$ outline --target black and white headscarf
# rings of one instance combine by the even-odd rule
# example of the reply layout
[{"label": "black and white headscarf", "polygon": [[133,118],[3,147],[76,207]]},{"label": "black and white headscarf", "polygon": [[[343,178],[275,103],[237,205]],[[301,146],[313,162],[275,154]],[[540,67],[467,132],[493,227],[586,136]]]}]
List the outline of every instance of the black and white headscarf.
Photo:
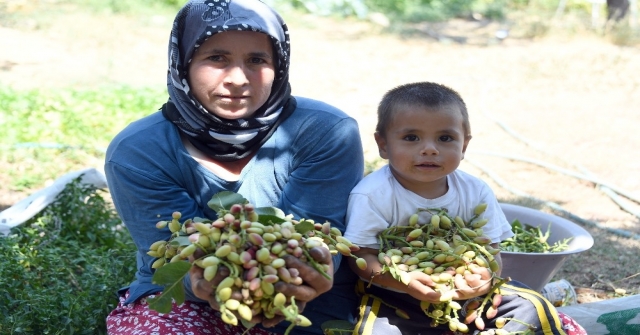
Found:
[{"label": "black and white headscarf", "polygon": [[[169,46],[168,92],[171,99],[162,107],[163,115],[179,127],[193,145],[208,156],[219,161],[231,161],[244,158],[258,150],[263,143],[269,138],[278,125],[292,113],[296,105],[295,99],[291,95],[291,90],[289,82],[290,44],[287,26],[277,13],[259,0],[191,0],[177,14],[173,24]],[[220,118],[206,110],[193,96],[187,80],[188,66],[196,49],[214,34],[231,30],[260,32],[268,35],[272,43],[275,61],[275,77],[270,95],[265,103],[249,118],[231,120]]]}]

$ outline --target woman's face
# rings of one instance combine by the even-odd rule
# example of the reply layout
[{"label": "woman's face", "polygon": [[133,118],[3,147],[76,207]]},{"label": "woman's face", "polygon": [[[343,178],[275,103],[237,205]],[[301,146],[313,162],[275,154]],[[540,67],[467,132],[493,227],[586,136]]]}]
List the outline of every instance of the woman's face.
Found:
[{"label": "woman's face", "polygon": [[269,37],[265,34],[257,32],[237,31],[228,31],[213,35],[198,48],[193,57],[188,69],[189,84],[193,95],[209,112],[222,118],[231,119],[248,118],[266,102],[270,94],[275,75],[275,70],[272,46]]}]

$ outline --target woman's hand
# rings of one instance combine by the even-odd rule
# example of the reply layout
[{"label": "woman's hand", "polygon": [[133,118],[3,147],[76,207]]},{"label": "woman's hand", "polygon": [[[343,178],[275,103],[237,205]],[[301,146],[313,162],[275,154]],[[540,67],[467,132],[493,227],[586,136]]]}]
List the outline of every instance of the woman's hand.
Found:
[{"label": "woman's hand", "polygon": [[[284,256],[287,268],[296,268],[299,272],[299,277],[303,279],[303,285],[296,285],[287,283],[280,281],[275,284],[275,290],[282,293],[287,297],[287,301],[293,296],[298,307],[298,312],[301,313],[308,302],[314,299],[318,296],[330,290],[333,284],[333,265],[331,255],[328,249],[323,247],[317,247],[309,250],[309,253],[319,266],[323,264],[329,265],[329,269],[327,272],[331,279],[324,277],[320,272],[310,265],[293,256]],[[266,327],[271,327],[285,319],[278,312],[275,318],[269,319],[263,319],[262,324]]]},{"label": "woman's hand", "polygon": [[[289,302],[290,297],[294,297],[300,313],[302,312],[307,302],[311,301],[321,294],[330,290],[333,284],[333,265],[331,255],[328,249],[321,247],[317,247],[309,250],[309,253],[316,262],[321,266],[325,264],[329,265],[329,269],[328,273],[331,279],[326,278],[318,271],[310,265],[293,256],[284,256],[287,268],[295,268],[299,271],[299,275],[303,280],[303,285],[298,285],[290,284],[280,281],[275,284],[275,290],[284,294]],[[219,310],[219,305],[215,298],[215,287],[225,278],[229,276],[230,272],[226,267],[219,267],[215,277],[211,281],[207,281],[204,277],[204,269],[193,265],[189,273],[191,281],[193,293],[199,298],[208,301],[212,308]],[[265,327],[273,327],[286,318],[277,312],[275,317],[268,319],[264,318],[260,315],[254,317],[251,322],[254,323],[261,323]],[[189,259],[192,261],[198,257],[197,252]]]},{"label": "woman's hand", "polygon": [[309,250],[309,253],[315,262],[321,267],[325,264],[330,266],[327,273],[331,279],[326,277],[308,263],[303,262],[298,258],[291,256],[282,257],[285,259],[287,268],[295,268],[299,271],[299,275],[303,280],[303,285],[288,284],[284,282],[276,282],[275,287],[276,291],[283,293],[288,297],[294,296],[296,301],[305,302],[309,302],[321,294],[330,290],[333,284],[333,267],[332,258],[329,250],[324,247],[316,247]]},{"label": "woman's hand", "polygon": [[[208,301],[211,307],[216,310],[219,310],[219,305],[215,298],[215,288],[222,280],[230,275],[229,269],[223,266],[220,266],[215,276],[210,282],[204,278],[204,269],[198,266],[192,266],[189,273],[192,290],[195,296],[203,300]],[[189,259],[192,264],[194,260],[204,255],[202,250],[197,250]],[[254,316],[250,323],[261,323],[263,320],[261,316]],[[278,322],[283,321],[282,317]],[[235,315],[239,318],[241,316]]]},{"label": "woman's hand", "polygon": [[[212,308],[219,310],[219,305],[215,298],[215,287],[219,284],[221,280],[228,276],[231,272],[224,266],[219,267],[216,275],[210,282],[204,278],[204,269],[198,266],[192,266],[189,273],[191,281],[192,290],[195,296],[203,300],[208,301]],[[193,262],[193,257],[191,257],[189,261]]]}]

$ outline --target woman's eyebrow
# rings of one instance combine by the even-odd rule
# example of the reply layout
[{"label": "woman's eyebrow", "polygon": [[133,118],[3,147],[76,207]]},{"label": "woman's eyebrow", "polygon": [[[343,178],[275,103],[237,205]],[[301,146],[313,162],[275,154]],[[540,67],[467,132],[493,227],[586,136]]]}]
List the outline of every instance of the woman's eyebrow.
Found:
[{"label": "woman's eyebrow", "polygon": [[265,52],[250,52],[248,55],[252,57],[267,58],[271,59],[272,57],[269,53]]},{"label": "woman's eyebrow", "polygon": [[200,48],[197,53],[202,54],[209,54],[207,55],[213,54],[217,54],[226,55],[231,54],[231,52],[227,50],[221,49],[211,48],[213,49],[208,49]]},{"label": "woman's eyebrow", "polygon": [[[233,53],[229,51],[224,49],[211,48],[213,49],[204,49],[202,48],[198,50],[198,53],[202,55],[213,55],[211,54],[220,55],[229,55]],[[269,59],[273,58],[270,54],[266,52],[256,51],[255,52],[251,52],[247,55],[250,57],[268,58]]]}]

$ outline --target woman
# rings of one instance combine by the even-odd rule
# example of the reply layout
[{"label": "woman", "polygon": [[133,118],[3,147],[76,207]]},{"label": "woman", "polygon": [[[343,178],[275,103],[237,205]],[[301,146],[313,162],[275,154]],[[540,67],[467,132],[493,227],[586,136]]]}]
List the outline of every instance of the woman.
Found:
[{"label": "woman", "polygon": [[[194,0],[187,3],[176,15],[169,44],[168,100],[161,110],[131,124],[115,137],[107,151],[105,171],[116,209],[130,232],[138,248],[136,280],[120,291],[120,304],[107,318],[108,334],[241,334],[246,329],[228,325],[221,321],[214,302],[210,301],[212,285],[224,277],[224,272],[208,283],[196,269],[185,280],[186,302],[164,315],[148,308],[145,298],[158,294],[163,288],[151,283],[153,258],[146,254],[152,242],[169,239],[170,231],[154,227],[157,221],[170,219],[172,211],[180,211],[183,218],[202,217],[215,218],[215,212],[206,206],[214,194],[226,190],[241,194],[257,207],[274,206],[297,217],[331,222],[333,226],[345,231],[344,220],[349,192],[362,177],[364,169],[362,147],[356,121],[338,109],[321,102],[291,95],[289,80],[289,38],[287,28],[278,13],[257,0]],[[312,321],[312,327],[295,327],[295,334],[322,334],[320,326],[324,321],[339,319],[353,320],[353,313],[358,302],[353,290],[355,279],[347,264],[340,265],[340,258],[332,259],[325,249],[317,260],[333,266],[335,273],[333,280],[327,280],[316,271],[294,258],[287,259],[288,265],[297,267],[306,284],[298,287],[283,285],[280,290],[300,302],[302,313]],[[283,333],[288,323],[276,318],[265,320],[258,328],[250,329],[250,334]]]}]

